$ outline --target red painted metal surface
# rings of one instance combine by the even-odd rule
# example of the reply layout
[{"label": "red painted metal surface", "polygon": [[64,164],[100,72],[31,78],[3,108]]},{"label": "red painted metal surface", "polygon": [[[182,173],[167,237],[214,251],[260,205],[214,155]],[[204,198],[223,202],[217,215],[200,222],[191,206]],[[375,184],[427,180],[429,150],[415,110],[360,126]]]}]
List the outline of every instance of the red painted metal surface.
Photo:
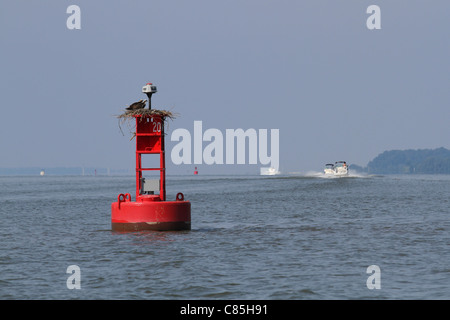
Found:
[{"label": "red painted metal surface", "polygon": [[[136,118],[136,196],[137,201],[141,197],[140,192],[142,185],[142,172],[148,170],[160,170],[160,200],[165,201],[166,197],[165,192],[165,168],[164,145],[164,119],[159,115],[142,117],[144,116],[137,115]],[[142,154],[159,154],[160,158],[160,167],[156,168],[142,168]]]},{"label": "red painted metal surface", "polygon": [[137,201],[131,201],[131,197],[127,198],[122,195],[118,195],[123,197],[116,202],[112,203],[112,215],[111,215],[112,229],[116,231],[159,230],[157,231],[176,230],[190,230],[191,226],[191,206],[190,202],[181,200],[169,201],[152,200],[143,198]]},{"label": "red painted metal surface", "polygon": [[[136,201],[133,202],[129,193],[119,195],[117,202],[112,203],[111,209],[111,213],[112,230],[117,231],[140,230],[190,230],[191,226],[191,206],[189,201],[185,201],[182,193],[177,194],[175,201],[166,201],[165,174],[166,169],[165,165],[164,118],[158,115],[146,116],[136,115]],[[142,181],[144,171],[159,171],[159,194],[148,194],[142,193]],[[146,154],[155,154],[159,155],[159,167],[152,167],[150,168],[142,166],[142,155]]]}]

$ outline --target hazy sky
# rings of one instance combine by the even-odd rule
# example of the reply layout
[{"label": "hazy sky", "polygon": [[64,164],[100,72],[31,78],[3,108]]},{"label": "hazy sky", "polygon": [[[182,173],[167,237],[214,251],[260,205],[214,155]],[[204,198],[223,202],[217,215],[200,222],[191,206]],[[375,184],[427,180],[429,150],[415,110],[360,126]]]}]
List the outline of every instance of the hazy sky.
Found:
[{"label": "hazy sky", "polygon": [[[321,169],[325,163],[339,160],[364,165],[384,150],[450,147],[450,0],[419,1],[291,0],[178,0],[112,1],[100,0],[42,1],[1,0],[0,5],[0,167],[39,167],[78,166],[134,168],[135,145],[126,126],[120,130],[116,117],[128,104],[147,97],[140,91],[144,84],[151,81],[159,87],[152,100],[153,107],[178,112],[179,118],[169,122],[166,144],[168,172],[192,172],[194,165],[175,166],[168,155],[175,142],[170,141],[170,133],[177,128],[193,129],[194,120],[202,120],[204,129],[280,129],[280,169],[284,172],[302,172]],[[200,171],[221,173],[258,172],[260,165],[200,165]],[[381,8],[381,30],[368,30],[366,22],[370,15],[365,12],[371,4]],[[70,30],[65,23],[71,14],[65,12],[71,4],[81,8],[81,29]]]}]

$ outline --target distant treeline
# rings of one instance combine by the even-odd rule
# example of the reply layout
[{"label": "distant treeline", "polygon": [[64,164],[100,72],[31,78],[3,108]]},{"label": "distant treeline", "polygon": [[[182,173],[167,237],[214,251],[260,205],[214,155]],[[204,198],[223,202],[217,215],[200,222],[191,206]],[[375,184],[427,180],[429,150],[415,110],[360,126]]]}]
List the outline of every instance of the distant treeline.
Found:
[{"label": "distant treeline", "polygon": [[356,165],[351,165],[348,169],[357,171],[375,174],[450,174],[450,150],[449,150],[442,147],[437,149],[402,150],[396,150],[386,151],[380,154],[368,163],[367,167],[363,167]]}]

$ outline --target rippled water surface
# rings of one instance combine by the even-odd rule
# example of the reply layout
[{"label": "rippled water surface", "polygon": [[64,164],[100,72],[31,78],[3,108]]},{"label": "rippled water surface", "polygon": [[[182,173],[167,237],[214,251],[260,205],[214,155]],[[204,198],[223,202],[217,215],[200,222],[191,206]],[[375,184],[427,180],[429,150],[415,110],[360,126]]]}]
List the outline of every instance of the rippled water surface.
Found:
[{"label": "rippled water surface", "polygon": [[[111,205],[119,193],[134,192],[134,177],[120,176],[86,176],[0,177],[0,299],[398,299],[450,299],[450,202],[450,176],[359,176],[326,180],[318,175],[298,176],[192,176],[167,177],[168,200],[175,199],[176,192],[182,192],[192,205],[192,230],[179,232],[133,232],[121,233],[111,231]],[[80,266],[81,290],[67,288],[67,268],[70,264]],[[366,283],[369,276],[366,269],[373,264],[379,266],[381,288],[369,290]]]}]

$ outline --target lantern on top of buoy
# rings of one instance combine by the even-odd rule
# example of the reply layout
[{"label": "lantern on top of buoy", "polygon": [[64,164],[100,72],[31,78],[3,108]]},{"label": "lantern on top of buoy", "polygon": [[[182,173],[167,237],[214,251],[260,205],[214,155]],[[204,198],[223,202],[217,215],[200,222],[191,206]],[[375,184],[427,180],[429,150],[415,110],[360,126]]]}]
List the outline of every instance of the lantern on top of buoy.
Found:
[{"label": "lantern on top of buoy", "polygon": [[[136,192],[135,201],[132,201],[130,193],[119,194],[117,201],[111,204],[111,215],[112,231],[119,231],[156,230],[160,231],[177,230],[191,230],[191,206],[189,201],[185,200],[183,193],[178,193],[174,200],[168,201],[166,197],[166,184],[165,149],[164,138],[165,134],[164,125],[167,117],[171,118],[172,114],[168,111],[151,109],[151,104],[149,100],[149,108],[145,109],[145,102],[134,109],[127,108],[126,112],[118,118],[135,118],[136,129],[135,133],[136,145]],[[159,167],[143,167],[142,158],[147,155],[159,155]],[[151,83],[147,83],[142,90],[150,100],[151,94],[156,93],[156,86]],[[158,179],[148,179],[142,173],[159,171]]]}]

